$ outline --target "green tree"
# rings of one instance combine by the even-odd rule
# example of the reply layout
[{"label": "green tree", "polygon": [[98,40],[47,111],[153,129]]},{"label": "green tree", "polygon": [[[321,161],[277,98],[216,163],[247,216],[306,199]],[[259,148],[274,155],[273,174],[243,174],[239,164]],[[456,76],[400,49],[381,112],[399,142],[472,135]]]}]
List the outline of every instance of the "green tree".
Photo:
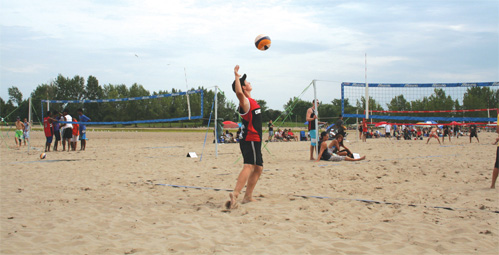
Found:
[{"label": "green tree", "polygon": [[[498,108],[499,104],[499,90],[493,91],[488,87],[469,87],[463,97],[463,109],[481,109]],[[465,116],[472,117],[487,117],[487,111],[481,112],[469,112],[465,113]]]},{"label": "green tree", "polygon": [[57,88],[54,84],[50,83],[50,84],[39,84],[31,94],[32,104],[35,110],[34,111],[35,116],[33,117],[34,121],[42,121],[42,115],[46,117],[46,112],[48,109],[58,111],[62,111],[60,105],[56,104],[49,104],[48,108],[46,104],[44,104],[43,109],[44,112],[42,112],[41,100],[48,100],[52,99],[56,96],[56,92]]},{"label": "green tree", "polygon": [[305,122],[306,120],[306,115],[307,111],[311,106],[312,108],[312,102],[306,101],[303,100],[296,97],[293,98],[290,98],[288,102],[284,105],[285,112],[282,117],[279,121],[282,121],[284,117],[285,118],[286,118],[286,111],[287,113],[291,112],[296,116],[295,119],[299,122]]},{"label": "green tree", "polygon": [[[99,80],[95,77],[90,75],[87,79],[86,85],[84,89],[84,93],[83,100],[95,100],[104,98],[104,92],[103,88],[99,84]],[[83,106],[84,114],[90,117],[94,121],[98,121],[102,120],[105,113],[103,113],[101,107],[102,103],[85,103]]]},{"label": "green tree", "polygon": [[16,104],[18,107],[23,101],[23,96],[21,92],[17,87],[13,86],[14,87],[8,88],[9,100]]},{"label": "green tree", "polygon": [[[369,111],[375,111],[373,110],[380,111],[384,110],[383,108],[374,98],[370,97],[369,98]],[[362,110],[362,114],[365,110],[366,106],[365,102],[365,98],[363,95],[360,100],[361,101],[357,100],[357,107],[359,110],[359,114]]]},{"label": "green tree", "polygon": [[405,99],[403,95],[399,95],[399,96],[394,97],[387,106],[389,111],[407,111],[411,110],[411,104]]},{"label": "green tree", "polygon": [[[8,100],[6,103],[0,96],[0,117],[5,119],[4,120],[4,121],[9,122],[15,121],[15,116],[12,115],[11,113],[15,111],[16,109],[11,100]],[[10,116],[7,115],[11,114]],[[3,125],[3,124],[4,123],[0,124]]]}]

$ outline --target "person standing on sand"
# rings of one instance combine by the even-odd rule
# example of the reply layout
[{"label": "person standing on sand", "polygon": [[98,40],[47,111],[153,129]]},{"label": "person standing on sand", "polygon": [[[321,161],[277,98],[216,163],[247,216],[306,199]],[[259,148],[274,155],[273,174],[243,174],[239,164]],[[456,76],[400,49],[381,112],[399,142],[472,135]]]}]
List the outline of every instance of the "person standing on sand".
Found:
[{"label": "person standing on sand", "polygon": [[444,143],[445,138],[447,135],[450,143],[451,141],[451,133],[453,132],[450,132],[449,127],[448,125],[444,125],[443,128],[442,144],[443,143]]},{"label": "person standing on sand", "polygon": [[[86,146],[86,125],[80,123],[79,128],[80,138],[80,142],[81,146],[80,150],[85,150]],[[77,108],[77,113],[79,116],[79,121],[83,123],[85,122],[89,122],[91,119],[85,115],[84,116],[83,111],[80,107],[78,110]]]},{"label": "person standing on sand", "polygon": [[[497,144],[496,157],[496,159],[493,171],[492,180],[491,189],[495,189],[495,185],[497,178],[499,174],[499,136],[496,139],[495,143],[493,143],[493,145]],[[497,118],[496,133],[499,135],[499,114],[498,112]]]},{"label": "person standing on sand", "polygon": [[[317,107],[319,106],[319,102],[316,98],[316,101],[312,101],[312,107],[311,107],[307,110],[306,117],[306,121],[308,121],[308,129],[310,136],[311,140],[310,151],[310,160],[314,160],[314,155],[313,157],[314,152],[317,142],[317,136],[318,136],[317,132],[318,132],[317,128],[315,124],[315,119],[318,119],[317,114],[316,105],[317,103]],[[325,122],[322,122],[318,121],[318,124],[325,124]]]},{"label": "person standing on sand", "polygon": [[274,126],[271,119],[270,121],[269,119],[268,128],[269,133],[268,138],[268,142],[271,142],[274,134],[274,131],[273,130]]},{"label": "person standing on sand", "polygon": [[229,194],[230,200],[225,203],[226,209],[232,209],[237,207],[237,199],[246,184],[246,191],[242,203],[246,203],[255,201],[252,197],[253,191],[263,170],[263,160],[261,152],[262,130],[262,114],[261,109],[256,100],[251,97],[252,86],[250,82],[246,81],[246,73],[241,77],[238,72],[239,70],[239,65],[236,65],[234,69],[235,80],[231,86],[239,101],[239,106],[238,110],[242,120],[241,133],[239,134],[240,144],[240,149],[243,156],[244,162],[243,168],[238,177],[234,191]]},{"label": "person standing on sand", "polygon": [[433,127],[432,128],[430,132],[427,140],[427,145],[429,141],[429,140],[433,137],[437,139],[440,145],[441,143],[439,137],[438,139],[437,126],[435,126]]},{"label": "person standing on sand", "polygon": [[29,123],[27,119],[28,118],[24,118],[24,124],[23,122],[24,127],[23,132],[23,138],[24,144],[25,146],[27,141],[29,143],[30,124]]},{"label": "person standing on sand", "polygon": [[68,151],[68,153],[71,149],[71,141],[73,133],[72,131],[73,125],[72,126],[73,119],[72,121],[72,116],[68,114],[69,110],[64,108],[63,112],[63,116],[61,118],[62,121],[68,122],[70,123],[65,123],[61,125],[63,131],[62,132],[62,141],[63,151],[65,151],[67,141]]},{"label": "person standing on sand", "polygon": [[477,132],[477,128],[476,124],[471,124],[470,127],[470,143],[472,142],[472,138],[475,137],[476,137],[476,138],[479,143],[479,140],[477,134],[478,130]]},{"label": "person standing on sand", "polygon": [[23,123],[20,121],[20,117],[18,116],[16,119],[15,125],[16,125],[15,138],[16,146],[21,148],[22,144],[23,131],[25,127]]}]

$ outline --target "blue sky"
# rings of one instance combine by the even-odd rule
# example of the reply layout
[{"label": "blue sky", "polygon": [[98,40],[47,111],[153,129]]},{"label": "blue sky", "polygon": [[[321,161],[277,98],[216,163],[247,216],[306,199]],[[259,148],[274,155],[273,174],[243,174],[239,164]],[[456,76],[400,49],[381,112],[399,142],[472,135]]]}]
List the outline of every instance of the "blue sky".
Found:
[{"label": "blue sky", "polygon": [[[367,81],[373,83],[410,83],[499,81],[499,0],[454,1],[450,0],[384,1],[200,1],[193,0],[165,1],[130,0],[126,1],[55,0],[33,1],[18,0],[14,1],[0,0],[0,95],[4,100],[8,99],[7,87],[17,86],[26,98],[40,84],[51,82],[59,73],[67,77],[92,75],[98,78],[100,84],[141,84],[150,92],[162,90],[186,89],[185,68],[188,88],[219,86],[232,101],[237,100],[231,89],[234,65],[239,64],[254,88],[253,98],[266,100],[269,107],[280,110],[289,99],[300,94],[313,79],[329,81],[317,83],[318,98],[325,103],[339,97],[341,81],[365,82],[365,54],[367,54]],[[264,52],[257,50],[252,42],[258,34],[268,34],[272,40],[271,48]],[[310,89],[302,99],[311,100],[314,93]]]}]

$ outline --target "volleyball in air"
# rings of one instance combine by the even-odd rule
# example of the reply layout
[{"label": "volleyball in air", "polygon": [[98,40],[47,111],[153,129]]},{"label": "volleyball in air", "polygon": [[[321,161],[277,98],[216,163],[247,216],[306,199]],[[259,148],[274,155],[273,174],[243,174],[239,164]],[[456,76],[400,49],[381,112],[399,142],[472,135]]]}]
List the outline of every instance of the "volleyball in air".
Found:
[{"label": "volleyball in air", "polygon": [[259,50],[264,51],[270,48],[271,44],[271,40],[269,36],[263,34],[259,34],[255,39],[255,45]]},{"label": "volleyball in air", "polygon": [[46,153],[41,153],[40,155],[40,159],[45,159],[46,157]]}]

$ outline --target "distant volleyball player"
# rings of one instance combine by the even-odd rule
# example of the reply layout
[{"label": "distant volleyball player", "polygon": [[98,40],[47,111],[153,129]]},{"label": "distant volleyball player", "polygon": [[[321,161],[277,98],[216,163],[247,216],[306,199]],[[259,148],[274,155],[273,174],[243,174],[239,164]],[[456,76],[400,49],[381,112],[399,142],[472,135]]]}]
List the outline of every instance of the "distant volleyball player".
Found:
[{"label": "distant volleyball player", "polygon": [[262,114],[261,109],[257,102],[251,96],[252,86],[250,82],[246,81],[246,73],[242,77],[238,74],[239,68],[237,64],[234,69],[235,80],[231,86],[239,101],[239,106],[238,110],[242,120],[241,132],[239,136],[240,144],[240,149],[243,156],[244,162],[243,168],[238,177],[236,186],[233,192],[229,194],[231,200],[226,203],[226,207],[229,209],[235,208],[237,204],[237,199],[246,184],[246,191],[242,203],[246,203],[254,201],[252,194],[263,169],[263,161],[261,152],[262,130]]}]

